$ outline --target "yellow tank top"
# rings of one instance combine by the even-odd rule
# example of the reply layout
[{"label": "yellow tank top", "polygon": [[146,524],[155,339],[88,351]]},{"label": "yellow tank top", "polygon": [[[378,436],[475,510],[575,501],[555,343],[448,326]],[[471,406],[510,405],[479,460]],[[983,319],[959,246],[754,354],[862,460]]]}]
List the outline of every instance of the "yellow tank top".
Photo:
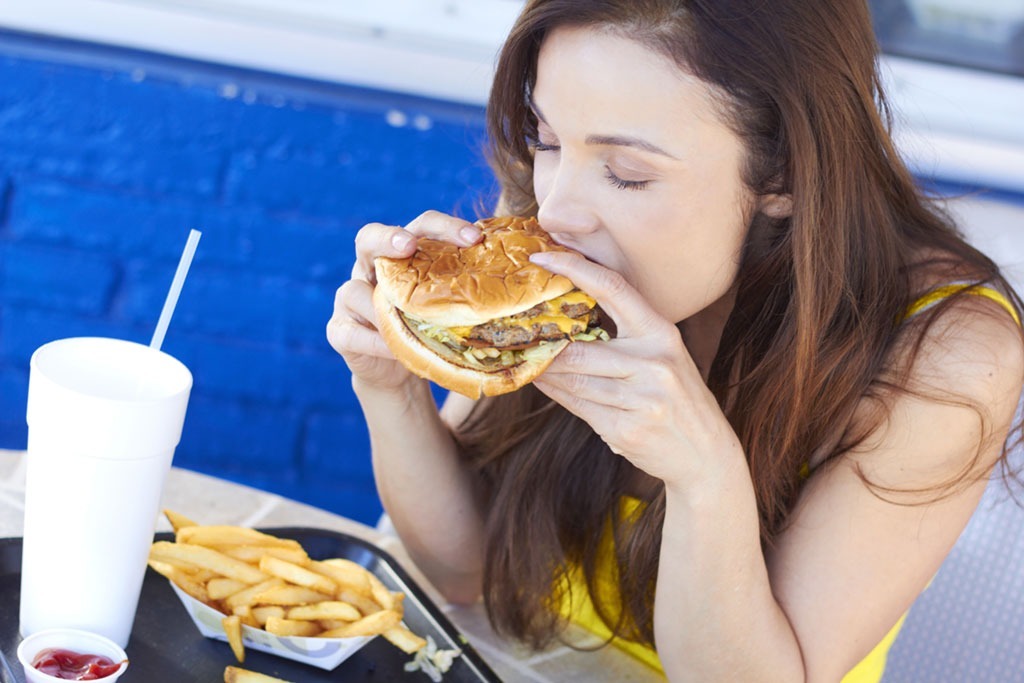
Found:
[{"label": "yellow tank top", "polygon": [[[597,562],[598,574],[596,581],[597,596],[590,595],[579,568],[571,569],[556,594],[563,596],[559,612],[569,621],[586,629],[602,640],[609,640],[612,644],[658,671],[663,671],[656,650],[642,644],[611,637],[611,632],[596,612],[593,601],[594,596],[602,605],[611,609],[620,604],[613,538],[610,525],[604,530]],[[888,653],[906,618],[905,613],[872,651],[844,676],[841,683],[879,683],[882,678]],[[953,283],[933,290],[916,300],[907,310],[904,320],[954,294],[967,289],[968,294],[986,297],[1002,305],[1020,326],[1021,321],[1012,304],[1006,296],[994,288],[963,283]],[[628,520],[644,505],[640,500],[625,496],[620,502],[620,515],[623,520]],[[805,467],[800,474],[809,477],[809,469]]]},{"label": "yellow tank top", "polygon": [[[598,615],[581,573],[574,569],[569,575],[563,579],[565,583],[559,592],[563,597],[559,612],[571,622],[586,629],[599,638],[607,641],[659,672],[662,668],[656,650],[636,642],[613,638],[610,630]],[[619,604],[617,574],[610,524],[604,532],[597,562],[599,567],[596,583],[597,597],[601,605],[608,605],[612,609]],[[888,652],[906,617],[905,613],[880,643],[853,669],[843,678],[841,683],[878,683],[882,677]],[[620,505],[622,518],[627,519],[642,506],[642,502],[634,498],[622,498]]]}]

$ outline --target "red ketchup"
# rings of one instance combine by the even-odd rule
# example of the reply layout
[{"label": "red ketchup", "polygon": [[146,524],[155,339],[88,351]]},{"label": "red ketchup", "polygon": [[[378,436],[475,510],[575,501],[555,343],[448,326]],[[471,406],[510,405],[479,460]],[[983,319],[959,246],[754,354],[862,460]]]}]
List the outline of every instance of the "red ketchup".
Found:
[{"label": "red ketchup", "polygon": [[53,648],[46,648],[37,653],[32,662],[33,667],[41,672],[59,679],[68,680],[95,680],[104,678],[116,672],[123,662],[114,662],[106,656],[80,653],[65,649]]}]

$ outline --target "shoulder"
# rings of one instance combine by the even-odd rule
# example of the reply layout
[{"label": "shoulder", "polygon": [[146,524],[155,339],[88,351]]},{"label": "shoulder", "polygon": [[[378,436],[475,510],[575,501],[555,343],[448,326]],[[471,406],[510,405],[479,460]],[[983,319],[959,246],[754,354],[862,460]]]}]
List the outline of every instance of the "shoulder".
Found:
[{"label": "shoulder", "polygon": [[894,350],[893,366],[905,368],[911,386],[924,385],[955,395],[986,401],[1016,387],[1018,394],[1024,373],[1024,345],[1021,328],[1004,304],[979,292],[964,291],[943,299],[935,309],[925,311],[906,321]]},{"label": "shoulder", "polygon": [[975,294],[962,294],[943,301],[941,306],[921,313],[904,324],[889,360],[889,367],[870,396],[864,399],[854,418],[873,431],[848,453],[870,480],[895,489],[928,488],[985,475],[1001,454],[1003,443],[1013,423],[1024,382],[1024,346],[1021,329],[1003,304]]}]

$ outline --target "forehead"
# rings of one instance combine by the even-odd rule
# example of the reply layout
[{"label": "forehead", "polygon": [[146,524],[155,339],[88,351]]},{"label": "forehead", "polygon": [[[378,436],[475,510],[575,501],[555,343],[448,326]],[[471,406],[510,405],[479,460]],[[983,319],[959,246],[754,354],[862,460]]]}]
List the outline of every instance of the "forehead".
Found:
[{"label": "forehead", "polygon": [[533,102],[543,114],[585,125],[627,127],[634,132],[700,124],[715,126],[724,125],[723,96],[665,56],[641,43],[616,32],[591,28],[560,28],[551,32],[542,43],[538,59],[537,78],[531,94]]}]

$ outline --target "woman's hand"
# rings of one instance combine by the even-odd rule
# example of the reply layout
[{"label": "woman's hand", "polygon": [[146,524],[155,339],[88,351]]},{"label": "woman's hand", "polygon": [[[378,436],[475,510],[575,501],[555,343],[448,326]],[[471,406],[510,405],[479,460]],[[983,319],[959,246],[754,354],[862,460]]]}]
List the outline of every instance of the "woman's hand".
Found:
[{"label": "woman's hand", "polygon": [[333,315],[327,325],[327,337],[331,345],[344,359],[353,375],[353,380],[365,386],[383,389],[396,389],[413,377],[394,357],[378,332],[376,316],[372,303],[372,293],[376,282],[373,261],[378,257],[402,258],[410,256],[415,252],[418,238],[423,237],[451,242],[460,246],[469,246],[479,241],[481,235],[479,230],[469,222],[434,211],[427,211],[403,228],[374,223],[364,226],[357,234],[355,242],[356,260],[350,280],[344,283],[336,292]]},{"label": "woman's hand", "polygon": [[664,481],[667,487],[685,486],[713,475],[725,455],[742,457],[742,447],[683,343],[677,326],[660,316],[621,275],[575,254],[548,252],[530,257],[536,264],[567,277],[594,298],[616,324],[617,338],[606,342],[571,343],[533,384],[548,396],[588,423],[615,452],[625,457],[645,473]]}]

